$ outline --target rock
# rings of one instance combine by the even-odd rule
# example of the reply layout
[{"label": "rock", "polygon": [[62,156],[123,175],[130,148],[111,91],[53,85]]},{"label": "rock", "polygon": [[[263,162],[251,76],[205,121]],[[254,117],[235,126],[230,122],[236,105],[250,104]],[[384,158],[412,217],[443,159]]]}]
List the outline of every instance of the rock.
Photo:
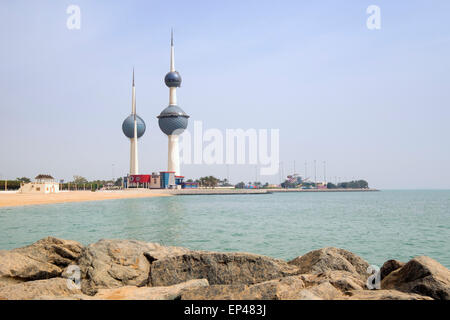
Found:
[{"label": "rock", "polygon": [[181,293],[181,300],[239,300],[239,298],[242,294],[248,287],[247,285],[239,284],[233,284],[229,285],[211,285],[207,287],[203,287],[199,288],[184,290]]},{"label": "rock", "polygon": [[450,270],[449,270],[431,258],[424,256],[420,256],[411,260],[402,267],[390,273],[382,280],[381,285],[382,289],[394,289],[409,293],[415,293],[431,297],[440,300],[450,300]]},{"label": "rock", "polygon": [[332,270],[333,271],[328,271],[318,274],[312,274],[300,275],[300,278],[304,281],[307,286],[312,286],[327,282],[334,286],[337,289],[343,292],[351,290],[361,290],[366,289],[365,282],[361,280],[359,276],[356,276],[346,271]]},{"label": "rock", "polygon": [[149,243],[150,249],[144,253],[145,256],[149,261],[151,263],[157,260],[159,260],[172,256],[176,256],[186,254],[192,251],[186,248],[170,246],[163,246],[159,244],[155,243]]},{"label": "rock", "polygon": [[333,286],[329,282],[325,282],[306,288],[304,281],[299,277],[295,276],[291,276],[280,279],[268,281],[250,286],[242,293],[240,298],[244,300],[309,300],[334,299],[342,294]]},{"label": "rock", "polygon": [[286,276],[293,275],[298,273],[297,268],[289,265],[284,261],[259,255],[244,253],[193,252],[179,256],[171,257],[153,262],[150,274],[150,284],[153,286],[167,286],[179,283],[193,279],[207,279],[210,284],[253,284]]},{"label": "rock", "polygon": [[0,250],[0,286],[11,284],[16,284],[25,281],[47,279],[60,276],[63,272],[63,268],[77,260],[82,250],[82,245],[77,242],[73,241],[59,239],[52,237],[47,237],[36,242],[28,246],[8,251]]},{"label": "rock", "polygon": [[340,270],[349,272],[360,278],[360,279],[365,281],[369,275],[367,273],[368,263],[358,256],[346,250],[332,247],[328,247],[312,251],[302,256],[296,258],[288,262],[291,265],[297,266],[300,270],[300,273],[304,274],[311,273],[316,274],[334,270]]},{"label": "rock", "polygon": [[80,267],[82,278],[82,292],[89,295],[94,295],[98,289],[105,288],[115,288],[125,286],[144,286],[148,284],[148,280],[150,267],[150,262],[177,254],[188,249],[182,249],[175,247],[164,247],[158,244],[131,240],[101,240],[98,242],[90,245],[84,249],[78,261]]},{"label": "rock", "polygon": [[45,279],[56,277],[61,273],[61,269],[53,264],[32,259],[19,253],[11,251],[0,250],[0,287],[7,285],[16,284],[26,281]]},{"label": "rock", "polygon": [[77,261],[81,254],[83,247],[81,244],[75,241],[58,239],[53,237],[47,237],[28,246],[12,250],[12,252],[16,252],[35,260],[52,264],[61,268],[61,271],[65,267]]},{"label": "rock", "polygon": [[396,270],[404,266],[406,264],[397,260],[387,260],[383,265],[380,270],[380,273],[381,279],[385,278],[387,275]]},{"label": "rock", "polygon": [[73,287],[69,287],[67,283],[68,279],[58,278],[52,278],[52,279],[32,281],[8,286],[0,287],[0,299],[11,300],[24,300],[37,299],[44,296],[49,299],[53,299],[53,297],[68,297],[74,295],[81,294],[81,290],[77,289],[73,289]]},{"label": "rock", "polygon": [[202,287],[206,287],[209,285],[207,279],[196,279],[175,285],[166,287],[141,287],[129,286],[113,289],[99,289],[97,294],[92,298],[100,300],[173,300],[179,298],[182,290]]},{"label": "rock", "polygon": [[242,293],[240,299],[249,300],[294,300],[298,299],[297,293],[305,288],[305,284],[300,278],[293,276],[283,278],[274,280],[267,281],[250,286]]},{"label": "rock", "polygon": [[94,300],[92,296],[82,294],[76,294],[65,296],[57,296],[45,295],[36,297],[31,300],[79,300]]},{"label": "rock", "polygon": [[341,292],[337,289],[329,282],[323,282],[319,284],[302,290],[296,294],[297,300],[332,300],[341,298],[342,296]]},{"label": "rock", "polygon": [[346,296],[342,299],[349,300],[434,300],[432,298],[416,294],[410,294],[395,290],[357,290],[348,292],[348,296]]},{"label": "rock", "polygon": [[284,278],[267,281],[252,285],[235,284],[227,285],[212,285],[208,287],[197,288],[189,290],[183,290],[181,297],[182,300],[310,300],[333,299],[341,297],[341,293],[333,286],[329,282],[324,282],[312,287],[305,288],[305,284],[300,277],[294,276],[290,276]]},{"label": "rock", "polygon": [[132,285],[133,286],[143,286],[147,284],[149,270],[151,265],[143,253],[149,249],[148,243],[130,240],[100,240],[99,242],[92,244],[85,248],[78,262],[81,271],[82,281],[82,290],[84,294],[92,295],[96,293],[98,288],[113,288]]}]

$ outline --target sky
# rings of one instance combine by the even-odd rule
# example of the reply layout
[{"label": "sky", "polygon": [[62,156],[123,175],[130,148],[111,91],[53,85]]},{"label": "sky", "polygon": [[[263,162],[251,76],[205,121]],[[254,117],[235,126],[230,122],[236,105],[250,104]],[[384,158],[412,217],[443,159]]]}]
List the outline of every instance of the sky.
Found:
[{"label": "sky", "polygon": [[[313,160],[317,161],[317,180],[323,180],[323,162],[326,161],[326,177],[329,182],[366,179],[371,187],[383,189],[405,189],[450,188],[450,102],[450,1],[383,1],[379,0],[329,1],[93,1],[75,0],[67,1],[0,1],[0,178],[33,177],[40,173],[48,173],[59,179],[71,180],[74,174],[91,179],[108,179],[125,175],[129,169],[129,140],[122,134],[121,123],[131,112],[131,72],[135,67],[137,112],[146,121],[147,131],[139,142],[140,172],[148,173],[167,169],[167,137],[159,129],[156,116],[168,105],[168,89],[162,80],[169,69],[170,29],[174,28],[176,67],[184,80],[178,92],[178,103],[190,116],[190,131],[193,121],[202,121],[204,129],[280,129],[279,152],[283,176],[295,171],[302,175],[313,176]],[[262,177],[254,165],[192,165],[181,165],[182,174],[189,178],[212,175],[235,182],[246,181],[279,182],[281,173]],[[70,14],[65,13],[70,4],[79,6],[81,14],[80,30],[69,30],[66,24]],[[366,25],[369,5],[379,5],[381,29],[369,30]]]}]

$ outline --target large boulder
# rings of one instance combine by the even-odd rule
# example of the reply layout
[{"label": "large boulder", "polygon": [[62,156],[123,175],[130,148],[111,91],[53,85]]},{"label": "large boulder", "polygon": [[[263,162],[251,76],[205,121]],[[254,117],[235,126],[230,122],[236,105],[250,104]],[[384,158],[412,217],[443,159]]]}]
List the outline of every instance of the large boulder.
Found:
[{"label": "large boulder", "polygon": [[347,271],[364,280],[369,276],[367,273],[368,263],[360,257],[346,250],[332,247],[328,247],[312,251],[288,262],[289,264],[297,266],[302,274],[312,273],[317,274],[328,271],[337,270]]},{"label": "large boulder", "polygon": [[404,266],[406,264],[402,262],[397,260],[387,260],[380,269],[380,275],[381,279],[385,278],[387,275],[396,270]]},{"label": "large boulder", "polygon": [[330,271],[326,271],[322,273],[316,274],[306,274],[298,276],[305,282],[307,287],[318,285],[324,283],[329,283],[342,292],[345,292],[351,290],[362,290],[366,289],[366,285],[364,281],[358,276],[346,271],[336,270],[332,270]]},{"label": "large boulder", "polygon": [[181,297],[182,300],[311,300],[334,299],[341,297],[341,293],[333,286],[329,282],[324,282],[311,287],[306,288],[304,283],[300,277],[294,276],[289,276],[280,279],[276,279],[263,282],[252,285],[237,284],[225,285],[214,285],[199,288],[183,290]]},{"label": "large boulder", "polygon": [[297,274],[298,272],[297,267],[289,265],[284,261],[259,255],[244,253],[193,252],[178,256],[170,257],[153,262],[150,274],[150,284],[153,286],[167,286],[172,285],[193,279],[200,279],[204,278],[208,280],[210,284],[253,284],[286,276]]},{"label": "large boulder", "polygon": [[52,237],[46,237],[28,246],[12,250],[12,252],[20,253],[21,254],[32,259],[52,264],[61,268],[62,269],[78,260],[84,247],[78,242],[70,240],[65,240]]},{"label": "large boulder", "polygon": [[306,287],[305,282],[299,277],[295,276],[285,277],[285,278],[268,281],[250,286],[241,296],[242,299],[247,300],[323,300],[321,299],[332,300],[342,295],[333,285],[325,281],[310,287]]},{"label": "large boulder", "polygon": [[411,260],[402,267],[390,273],[382,280],[381,285],[382,289],[394,289],[409,293],[415,293],[428,296],[440,300],[450,300],[450,270],[446,268],[436,261],[431,258],[424,256],[420,256]]},{"label": "large boulder", "polygon": [[0,287],[8,285],[20,283],[26,281],[45,279],[56,277],[61,274],[61,269],[54,265],[46,262],[42,262],[28,257],[16,252],[0,250]]},{"label": "large boulder", "polygon": [[91,298],[101,300],[173,300],[179,298],[183,290],[206,287],[209,285],[207,279],[196,279],[175,285],[166,287],[142,287],[128,286],[112,289],[99,289],[97,294]]},{"label": "large boulder", "polygon": [[132,240],[101,240],[98,242],[87,246],[83,251],[78,261],[80,267],[82,279],[81,283],[83,293],[93,295],[101,288],[115,288],[125,286],[146,286],[148,282],[151,261],[156,261],[159,259],[178,254],[187,250],[175,247],[164,247],[158,244]]},{"label": "large boulder", "polygon": [[25,281],[46,279],[60,276],[66,266],[72,263],[78,259],[81,253],[83,246],[79,243],[74,241],[58,239],[53,237],[47,237],[36,242],[28,246],[8,251],[4,250],[0,250],[0,286],[11,284],[16,284]]},{"label": "large boulder", "polygon": [[348,295],[343,297],[343,299],[348,300],[434,300],[431,298],[416,294],[406,293],[400,291],[394,290],[354,290],[356,291],[351,291],[347,293]]},{"label": "large boulder", "polygon": [[53,297],[68,297],[81,294],[81,291],[72,285],[68,285],[69,280],[61,278],[51,278],[53,279],[31,281],[23,283],[8,286],[0,287],[0,300],[25,300],[38,299],[41,297],[45,297],[45,299],[53,299]]},{"label": "large boulder", "polygon": [[183,290],[181,293],[181,300],[237,300],[241,297],[243,292],[248,288],[248,285],[240,284],[232,284],[230,285],[212,285],[205,287],[190,289]]}]

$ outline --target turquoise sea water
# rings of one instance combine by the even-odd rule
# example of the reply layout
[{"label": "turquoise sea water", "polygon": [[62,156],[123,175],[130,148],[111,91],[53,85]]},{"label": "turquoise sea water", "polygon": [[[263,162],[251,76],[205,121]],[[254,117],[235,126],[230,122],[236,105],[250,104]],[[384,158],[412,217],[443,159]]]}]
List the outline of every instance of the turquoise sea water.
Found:
[{"label": "turquoise sea water", "polygon": [[428,255],[450,269],[450,191],[437,191],[396,191],[333,193],[277,193],[266,195],[210,195],[163,197],[45,205],[8,208],[0,208],[0,249],[10,249],[26,245],[49,235],[66,239],[76,240],[86,244],[95,242],[102,238],[134,239],[205,250],[252,252],[285,259],[290,259],[314,249],[329,246],[340,247],[357,253],[370,263],[381,266],[384,261],[393,258],[405,261],[416,255]]}]

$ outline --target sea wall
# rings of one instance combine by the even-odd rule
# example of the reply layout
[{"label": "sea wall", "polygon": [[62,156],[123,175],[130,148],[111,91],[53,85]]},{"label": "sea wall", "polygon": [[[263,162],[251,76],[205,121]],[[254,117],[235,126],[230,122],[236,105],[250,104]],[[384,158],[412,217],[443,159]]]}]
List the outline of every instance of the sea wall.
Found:
[{"label": "sea wall", "polygon": [[[241,300],[413,300],[450,300],[450,271],[433,259],[424,256],[416,257],[407,262],[388,260],[378,273],[372,273],[369,264],[362,258],[346,250],[332,247],[324,248],[306,253],[290,261],[285,261],[251,253],[198,251],[181,247],[163,246],[159,244],[132,240],[104,240],[85,246],[75,241],[47,237],[26,247],[10,250],[0,250],[0,299],[26,300],[35,299],[54,300],[58,299],[83,300],[171,300],[175,299],[204,300],[224,299]],[[369,290],[374,287],[379,289]]]}]

